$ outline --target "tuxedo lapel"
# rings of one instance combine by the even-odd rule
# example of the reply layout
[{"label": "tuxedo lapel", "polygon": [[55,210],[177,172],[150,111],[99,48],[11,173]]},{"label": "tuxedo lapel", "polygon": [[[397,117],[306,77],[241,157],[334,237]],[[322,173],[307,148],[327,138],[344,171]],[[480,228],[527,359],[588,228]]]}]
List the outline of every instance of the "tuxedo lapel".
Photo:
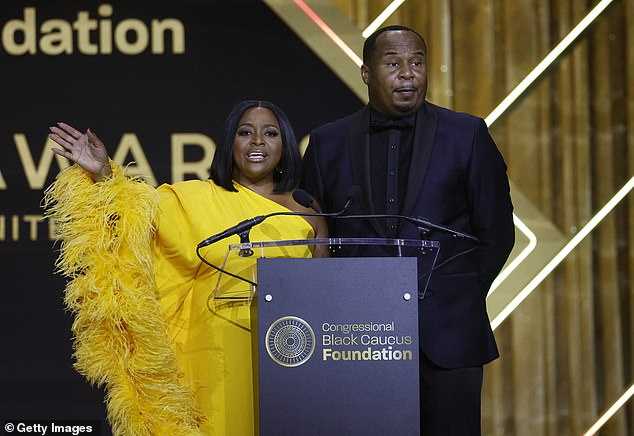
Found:
[{"label": "tuxedo lapel", "polygon": [[[370,108],[366,104],[366,107],[357,113],[352,120],[349,131],[349,135],[348,139],[349,143],[350,159],[352,167],[354,183],[359,185],[362,189],[363,193],[361,203],[364,213],[374,213],[374,208],[372,202],[371,179],[370,156],[369,124],[370,118]],[[379,236],[385,237],[385,229],[377,219],[369,219],[370,223]]]},{"label": "tuxedo lapel", "polygon": [[408,216],[412,216],[416,202],[420,194],[430,159],[437,128],[437,115],[433,108],[434,107],[426,102],[423,106],[417,113],[415,130],[412,151],[412,157],[409,168],[407,185],[402,210],[402,214]]}]

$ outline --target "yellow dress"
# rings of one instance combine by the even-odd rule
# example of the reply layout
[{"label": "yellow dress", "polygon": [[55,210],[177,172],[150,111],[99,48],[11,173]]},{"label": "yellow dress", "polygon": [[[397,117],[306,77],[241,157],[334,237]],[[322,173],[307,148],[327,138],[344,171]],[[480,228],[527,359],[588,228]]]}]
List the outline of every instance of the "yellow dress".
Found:
[{"label": "yellow dress", "polygon": [[[75,165],[62,172],[46,191],[44,202],[47,216],[56,222],[61,243],[57,269],[69,279],[65,292],[65,304],[75,317],[73,325],[75,367],[89,382],[105,387],[108,418],[115,434],[134,435],[212,434],[223,435],[250,435],[254,432],[253,390],[249,303],[244,301],[231,303],[220,302],[212,297],[219,273],[199,260],[195,249],[199,242],[245,219],[288,209],[237,184],[238,192],[229,192],[209,181],[191,181],[162,186],[155,190],[143,183],[126,178],[118,165],[112,163],[113,175],[104,182],[93,183],[89,175]],[[301,217],[277,216],[268,219],[251,230],[251,241],[308,238],[315,236],[311,226]],[[228,244],[240,241],[236,235],[200,250],[210,263],[221,266]],[[246,260],[235,256],[229,259],[225,267],[230,272],[249,275],[258,253]],[[303,246],[266,251],[268,257],[310,257],[310,251]],[[245,290],[248,285],[234,280],[222,283],[220,293],[231,292],[235,286]]]},{"label": "yellow dress", "polygon": [[[157,232],[156,275],[162,303],[174,343],[177,359],[207,420],[202,426],[206,434],[231,435],[252,435],[254,427],[250,310],[248,301],[230,302],[213,298],[213,290],[218,280],[218,271],[201,263],[195,252],[196,244],[208,237],[249,218],[288,209],[237,184],[238,192],[229,192],[210,181],[188,181],[169,186],[165,185],[158,188],[160,197]],[[254,227],[250,233],[250,241],[311,238],[314,234],[311,226],[303,218],[292,216],[274,216]],[[229,243],[239,243],[239,237],[235,235],[200,250],[204,257],[215,265],[221,266]],[[253,279],[251,272],[258,254],[256,249],[256,255],[243,259],[234,254],[227,259],[226,270]],[[311,252],[304,247],[289,247],[273,250],[267,249],[267,256],[282,257],[309,257]],[[227,294],[229,285],[248,292],[250,285],[236,280],[223,281],[219,294]]]}]

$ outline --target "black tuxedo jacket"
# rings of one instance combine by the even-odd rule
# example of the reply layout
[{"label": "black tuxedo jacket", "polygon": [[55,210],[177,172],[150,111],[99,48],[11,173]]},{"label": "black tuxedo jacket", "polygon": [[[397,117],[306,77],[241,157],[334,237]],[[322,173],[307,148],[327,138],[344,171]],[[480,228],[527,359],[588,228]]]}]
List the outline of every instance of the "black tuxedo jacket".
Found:
[{"label": "black tuxedo jacket", "polygon": [[[423,299],[419,301],[420,346],[429,359],[440,367],[451,368],[482,365],[499,356],[486,310],[485,298],[492,282],[501,269],[514,244],[514,229],[506,166],[482,119],[426,103],[417,113],[409,174],[401,215],[424,217],[434,223],[476,236],[481,242],[476,250],[456,258],[433,272]],[[342,210],[352,185],[360,185],[364,196],[351,210],[350,214],[368,214],[373,213],[369,145],[369,107],[314,130],[304,157],[302,187],[315,197],[325,212]],[[329,225],[330,237],[385,237],[385,222],[374,220],[330,220]],[[473,242],[433,231],[428,238],[440,241],[441,249],[436,264],[472,246]],[[393,256],[383,248],[363,249],[353,248],[335,253],[342,256]],[[402,225],[399,238],[419,239],[419,231],[414,225]],[[427,262],[419,256],[419,288],[428,281],[424,269]]]}]

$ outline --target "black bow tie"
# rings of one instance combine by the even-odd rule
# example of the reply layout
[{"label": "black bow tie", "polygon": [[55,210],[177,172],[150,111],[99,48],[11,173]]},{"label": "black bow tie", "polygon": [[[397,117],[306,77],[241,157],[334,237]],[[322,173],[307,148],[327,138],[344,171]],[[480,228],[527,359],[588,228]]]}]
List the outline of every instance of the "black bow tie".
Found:
[{"label": "black bow tie", "polygon": [[413,127],[413,124],[409,117],[405,117],[397,119],[375,117],[371,117],[370,124],[370,132],[376,132],[388,130],[393,129],[408,129]]}]

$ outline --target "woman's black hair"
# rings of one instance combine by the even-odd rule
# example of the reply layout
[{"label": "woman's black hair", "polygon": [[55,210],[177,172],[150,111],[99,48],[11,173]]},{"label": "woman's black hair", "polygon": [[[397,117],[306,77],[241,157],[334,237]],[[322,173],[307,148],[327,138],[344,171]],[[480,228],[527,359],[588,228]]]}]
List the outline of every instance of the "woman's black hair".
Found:
[{"label": "woman's black hair", "polygon": [[266,108],[272,111],[279,123],[282,142],[282,155],[273,177],[276,184],[273,192],[281,193],[290,191],[298,186],[301,173],[301,159],[296,138],[289,120],[280,108],[271,102],[256,100],[246,100],[235,105],[230,112],[225,122],[222,140],[217,146],[211,167],[211,178],[218,185],[229,191],[237,191],[233,183],[233,174],[235,166],[233,159],[233,146],[240,119],[247,110],[253,108]]}]

